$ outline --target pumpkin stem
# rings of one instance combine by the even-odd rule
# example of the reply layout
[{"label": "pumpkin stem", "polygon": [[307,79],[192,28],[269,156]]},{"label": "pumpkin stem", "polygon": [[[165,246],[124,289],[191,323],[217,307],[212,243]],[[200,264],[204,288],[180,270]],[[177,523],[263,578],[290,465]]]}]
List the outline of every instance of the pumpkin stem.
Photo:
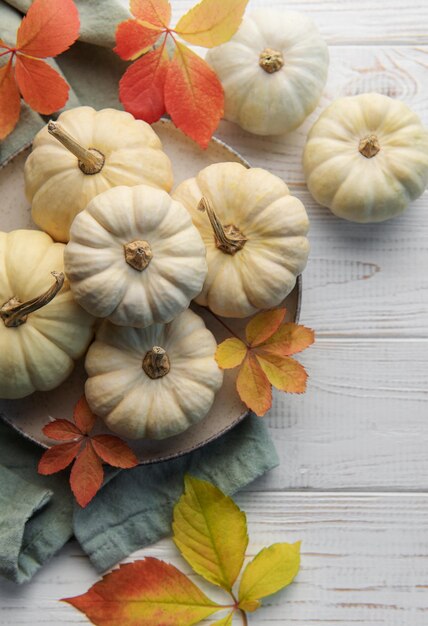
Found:
[{"label": "pumpkin stem", "polygon": [[281,52],[270,48],[266,48],[260,53],[259,62],[260,67],[266,72],[270,74],[279,71],[283,67],[284,63],[284,59]]},{"label": "pumpkin stem", "polygon": [[29,314],[36,311],[49,303],[58,293],[62,289],[64,282],[64,274],[55,271],[51,272],[56,282],[43,294],[26,302],[22,303],[14,296],[0,308],[0,317],[3,321],[6,327],[18,327],[26,322]]},{"label": "pumpkin stem", "polygon": [[81,171],[87,175],[91,175],[99,173],[102,169],[105,162],[105,158],[103,154],[94,148],[87,149],[82,146],[59,124],[51,120],[48,124],[48,132],[54,137],[78,159],[78,165]]},{"label": "pumpkin stem", "polygon": [[244,247],[247,240],[238,228],[232,224],[223,226],[220,221],[216,213],[209,202],[204,196],[203,196],[198,205],[198,209],[202,212],[206,212],[210,221],[213,230],[217,248],[228,254],[233,255]]},{"label": "pumpkin stem", "polygon": [[143,360],[142,367],[146,374],[152,379],[160,378],[166,375],[170,370],[170,363],[169,358],[166,352],[162,347],[155,346],[147,352]]},{"label": "pumpkin stem", "polygon": [[359,151],[364,157],[368,158],[372,158],[377,155],[381,148],[378,139],[376,135],[372,134],[362,139],[359,144]]},{"label": "pumpkin stem", "polygon": [[150,245],[147,241],[141,240],[136,240],[125,245],[124,246],[125,259],[128,264],[136,270],[141,272],[148,266],[153,257],[153,253]]}]

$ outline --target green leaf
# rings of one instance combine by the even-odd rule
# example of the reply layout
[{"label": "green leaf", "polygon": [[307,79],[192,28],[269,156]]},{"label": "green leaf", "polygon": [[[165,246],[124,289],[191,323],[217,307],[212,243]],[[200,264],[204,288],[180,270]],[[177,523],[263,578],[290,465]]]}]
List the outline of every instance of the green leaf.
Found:
[{"label": "green leaf", "polygon": [[300,564],[300,549],[301,541],[294,544],[278,543],[260,551],[247,566],[242,577],[239,590],[239,607],[247,611],[255,611],[260,605],[261,599],[274,593],[287,586],[293,581],[299,570]]},{"label": "green leaf", "polygon": [[185,492],[181,497],[174,509],[174,518],[173,525],[174,541],[183,556],[195,571],[206,579],[230,592],[242,567],[248,542],[246,516],[231,499],[215,486],[207,482],[190,476],[185,476]]}]

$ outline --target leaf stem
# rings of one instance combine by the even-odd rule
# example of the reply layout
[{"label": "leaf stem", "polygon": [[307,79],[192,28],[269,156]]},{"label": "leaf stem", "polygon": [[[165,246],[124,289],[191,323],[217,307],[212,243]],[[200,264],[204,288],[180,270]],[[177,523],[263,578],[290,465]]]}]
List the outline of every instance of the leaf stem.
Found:
[{"label": "leaf stem", "polygon": [[248,619],[246,614],[244,610],[243,609],[239,609],[240,612],[242,617],[243,622],[243,626],[248,626]]}]

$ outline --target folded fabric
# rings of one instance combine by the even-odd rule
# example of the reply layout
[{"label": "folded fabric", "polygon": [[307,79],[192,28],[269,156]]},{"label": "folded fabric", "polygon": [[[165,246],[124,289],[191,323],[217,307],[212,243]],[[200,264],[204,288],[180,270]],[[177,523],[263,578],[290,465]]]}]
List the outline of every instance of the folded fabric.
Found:
[{"label": "folded fabric", "polygon": [[37,464],[42,452],[41,448],[26,440],[9,426],[0,422],[0,574],[18,583],[27,582],[64,544],[74,534],[99,573],[103,572],[139,548],[149,545],[170,534],[173,506],[182,492],[184,475],[189,473],[213,482],[228,494],[233,493],[278,464],[277,455],[264,423],[254,416],[250,416],[230,432],[201,449],[174,460],[119,472],[113,471],[93,501],[84,510],[74,503],[68,483],[68,471],[48,477],[37,474]]},{"label": "folded fabric", "polygon": [[[125,471],[108,470],[103,488],[85,510],[74,505],[68,482],[67,471],[47,478],[37,473],[37,466],[42,450],[0,421],[0,574],[20,583],[28,581],[43,564],[51,558],[74,533],[98,571],[104,571],[138,548],[151,544],[171,532],[172,509],[182,490],[184,473],[188,472],[211,481],[228,493],[233,493],[278,464],[277,456],[265,424],[252,415],[230,432],[203,448],[178,459]],[[81,41],[55,60],[72,88],[67,107],[85,104],[100,108],[111,106],[119,108],[118,83],[126,65],[111,51]],[[75,0],[81,13],[82,39],[106,46],[112,45],[115,24],[128,16],[123,3],[110,0],[99,4],[90,0]],[[19,123],[13,133],[0,144],[0,166],[5,163],[24,146],[30,144],[35,134],[46,121],[23,104]],[[0,0],[0,38],[13,43],[21,17],[17,11]],[[24,11],[30,4],[30,0],[9,0],[11,4]]]}]

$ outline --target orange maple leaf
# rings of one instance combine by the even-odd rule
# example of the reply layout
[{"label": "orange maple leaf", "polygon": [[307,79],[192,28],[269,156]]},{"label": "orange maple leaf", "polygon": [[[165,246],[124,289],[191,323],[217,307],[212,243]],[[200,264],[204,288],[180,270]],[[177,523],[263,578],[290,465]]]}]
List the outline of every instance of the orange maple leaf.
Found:
[{"label": "orange maple leaf", "polygon": [[42,455],[38,467],[38,473],[45,475],[49,475],[65,469],[74,461],[70,477],[70,485],[78,503],[84,507],[91,501],[102,485],[104,474],[102,464],[104,462],[115,467],[124,468],[130,468],[136,466],[138,462],[133,452],[126,443],[116,436],[108,435],[98,435],[89,437],[97,418],[91,411],[84,396],[83,396],[76,405],[73,415],[74,423],[66,419],[56,419],[43,427],[44,434],[51,439],[65,442],[51,447]]},{"label": "orange maple leaf", "polygon": [[[119,95],[124,108],[138,118],[152,123],[158,120],[165,112],[169,113],[175,125],[199,144],[202,148],[206,148],[224,112],[224,92],[218,77],[206,62],[176,38],[180,37],[193,44],[209,48],[228,41],[239,27],[248,0],[230,0],[222,4],[215,0],[203,0],[184,15],[179,21],[175,29],[170,28],[171,8],[169,0],[131,0],[130,9],[135,18],[120,23],[116,31],[116,53],[126,60],[138,60],[127,69],[119,84]],[[175,44],[175,52],[170,60],[167,51],[168,38]],[[157,41],[160,45],[152,50]]]},{"label": "orange maple leaf", "polygon": [[0,68],[0,139],[4,139],[17,124],[20,112],[20,93],[31,108],[41,114],[50,114],[64,106],[68,98],[69,86],[56,70],[41,59],[58,55],[69,48],[78,37],[80,25],[78,10],[72,0],[34,0],[18,28],[15,46],[10,46],[0,39],[0,57],[9,57],[7,63]]},{"label": "orange maple leaf", "polygon": [[246,328],[246,342],[236,337],[227,339],[217,347],[216,358],[219,368],[228,369],[241,366],[237,379],[237,391],[242,401],[259,416],[264,415],[272,406],[272,386],[289,393],[303,393],[306,388],[307,374],[303,366],[294,359],[290,357],[306,348],[314,342],[314,332],[310,329],[294,323],[284,323],[286,308],[281,308],[260,313],[250,320]]}]

